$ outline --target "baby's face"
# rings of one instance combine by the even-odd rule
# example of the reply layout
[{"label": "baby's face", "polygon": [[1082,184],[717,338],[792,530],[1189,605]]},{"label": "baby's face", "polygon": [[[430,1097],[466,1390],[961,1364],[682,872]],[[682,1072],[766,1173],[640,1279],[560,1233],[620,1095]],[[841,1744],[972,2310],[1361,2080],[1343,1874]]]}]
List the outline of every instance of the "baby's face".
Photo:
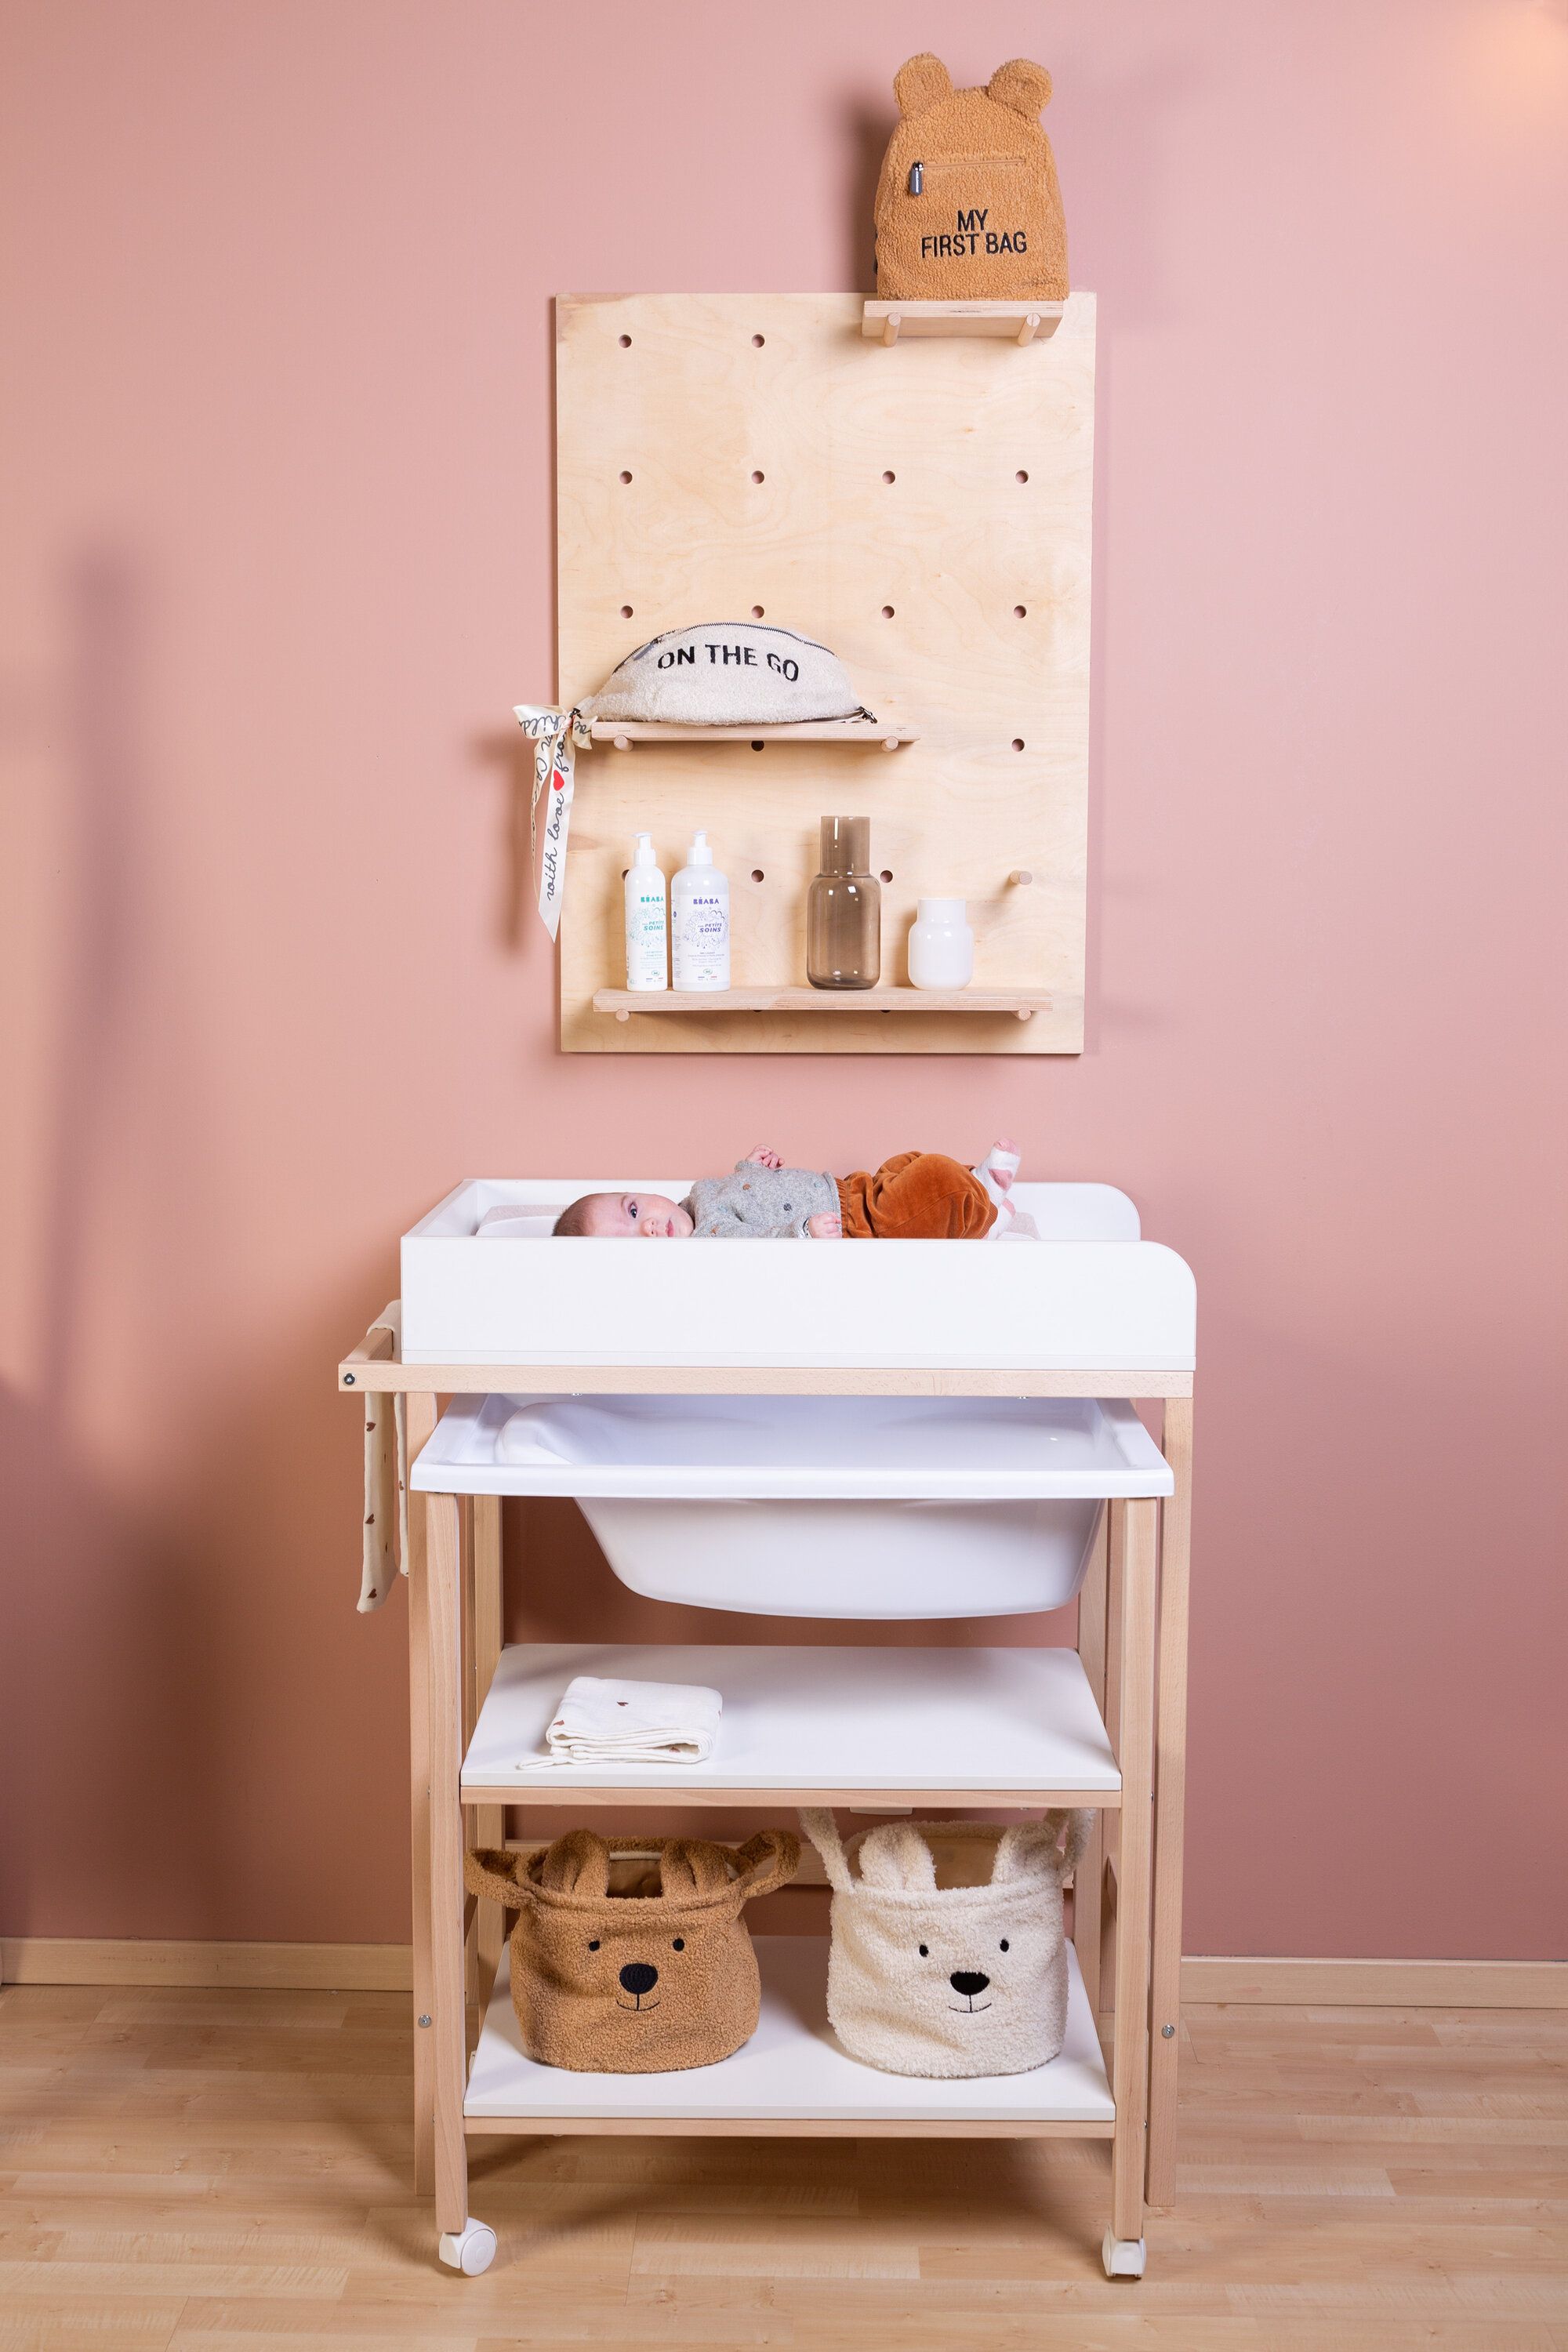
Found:
[{"label": "baby's face", "polygon": [[665,1196],[646,1192],[605,1192],[588,1196],[584,1231],[588,1237],[689,1238],[694,1223],[687,1209]]}]

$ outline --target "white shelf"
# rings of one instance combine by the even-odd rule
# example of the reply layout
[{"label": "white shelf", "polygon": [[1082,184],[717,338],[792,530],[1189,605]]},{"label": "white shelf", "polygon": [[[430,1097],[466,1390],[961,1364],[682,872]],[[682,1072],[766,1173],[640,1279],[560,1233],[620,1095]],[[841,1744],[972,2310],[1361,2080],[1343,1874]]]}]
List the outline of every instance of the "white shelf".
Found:
[{"label": "white shelf", "polygon": [[1012,2127],[1021,2135],[1058,2128],[1108,2137],[1114,2124],[1114,2104],[1074,1952],[1068,1946],[1069,2006],[1064,2050],[1049,2064],[1016,2075],[940,2081],[886,2074],[847,2056],[831,2032],[826,2014],[826,1939],[814,1937],[755,1937],[762,1980],[762,2006],[758,2030],[739,2053],[713,2066],[646,2075],[581,2074],[538,2064],[524,2054],[510,1993],[510,1955],[504,1953],[473,2062],[464,2109],[470,2131],[521,2125],[566,2132],[624,2122],[626,2129],[668,2126],[853,2124],[914,2130],[970,2126]]},{"label": "white shelf", "polygon": [[594,719],[588,730],[590,740],[622,751],[642,742],[688,742],[807,743],[839,742],[893,751],[920,739],[916,730],[893,721],[865,716],[848,719],[742,726],[702,726],[658,722]]},{"label": "white shelf", "polygon": [[[1115,1804],[1121,1776],[1078,1653],[1063,1648],[958,1648],[815,1645],[602,1645],[554,1643],[508,1646],[503,1652],[471,1738],[461,1778],[467,1802],[496,1790],[508,1801],[550,1803],[591,1790],[613,1791],[617,1801],[720,1802],[740,1791],[766,1791],[783,1801],[983,1802],[1003,1796],[1040,1802],[1061,1799]],[[567,1683],[577,1674],[710,1685],[722,1693],[724,1715],[713,1758],[700,1766],[528,1768],[544,1750],[544,1734]]]}]

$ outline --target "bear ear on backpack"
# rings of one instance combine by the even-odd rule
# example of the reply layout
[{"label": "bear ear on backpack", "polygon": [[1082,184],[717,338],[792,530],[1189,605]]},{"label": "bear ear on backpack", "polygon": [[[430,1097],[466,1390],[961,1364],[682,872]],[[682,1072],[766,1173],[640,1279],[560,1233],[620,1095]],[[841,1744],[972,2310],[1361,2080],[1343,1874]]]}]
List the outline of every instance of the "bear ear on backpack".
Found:
[{"label": "bear ear on backpack", "polygon": [[987,97],[1034,121],[1050,100],[1053,86],[1050,72],[1034,61],[1018,58],[1002,64],[992,76],[986,87]]},{"label": "bear ear on backpack", "polygon": [[912,57],[895,73],[893,88],[900,112],[904,117],[923,110],[952,96],[952,84],[947,68],[931,52],[922,52]]}]

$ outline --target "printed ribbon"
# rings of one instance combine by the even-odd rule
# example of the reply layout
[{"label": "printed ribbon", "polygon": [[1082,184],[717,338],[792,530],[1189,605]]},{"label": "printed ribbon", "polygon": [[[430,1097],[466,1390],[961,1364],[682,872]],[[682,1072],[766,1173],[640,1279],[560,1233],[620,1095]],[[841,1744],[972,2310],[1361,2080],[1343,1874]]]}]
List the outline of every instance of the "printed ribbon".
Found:
[{"label": "printed ribbon", "polygon": [[[538,911],[552,941],[557,937],[563,898],[565,864],[574,780],[574,751],[590,741],[587,725],[577,709],[566,711],[551,706],[513,706],[521,726],[535,746],[530,826],[531,866],[538,862]],[[542,859],[538,848],[541,797],[547,797],[543,825],[544,843]]]}]

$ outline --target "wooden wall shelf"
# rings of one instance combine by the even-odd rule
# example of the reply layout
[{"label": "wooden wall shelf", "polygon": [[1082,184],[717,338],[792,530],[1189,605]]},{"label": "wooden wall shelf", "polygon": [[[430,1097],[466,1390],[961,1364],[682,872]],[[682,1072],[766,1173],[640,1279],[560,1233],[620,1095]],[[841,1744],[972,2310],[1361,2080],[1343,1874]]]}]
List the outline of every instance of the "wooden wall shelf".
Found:
[{"label": "wooden wall shelf", "polygon": [[780,742],[816,743],[831,742],[890,751],[919,740],[917,730],[891,722],[865,718],[741,727],[721,727],[594,719],[588,731],[593,743],[609,742],[617,750],[627,749],[639,742],[686,743]]},{"label": "wooden wall shelf", "polygon": [[[1001,340],[1051,306],[927,304],[943,338],[900,360],[864,335],[861,294],[580,296],[558,299],[559,706],[583,703],[642,644],[700,615],[759,615],[834,649],[875,721],[703,730],[592,717],[595,750],[583,754],[559,943],[562,1047],[578,1053],[1029,1055],[1080,1053],[1083,1044],[1095,327],[1093,295],[1075,292],[1028,358]],[[835,811],[866,815],[882,893],[884,970],[905,977],[904,940],[922,897],[941,894],[968,904],[984,992],[944,997],[780,990],[780,976],[805,976],[806,896],[818,865],[818,819]],[[623,880],[637,832],[652,831],[661,867],[673,868],[699,826],[731,884],[732,992],[682,1008],[668,994],[614,1001],[626,975]]]},{"label": "wooden wall shelf", "polygon": [[1048,994],[1019,990],[923,990],[902,984],[856,990],[826,990],[792,985],[773,988],[744,988],[703,992],[600,990],[593,997],[594,1009],[625,1022],[634,1014],[837,1013],[974,1013],[1029,1020],[1036,1012],[1050,1012],[1053,1001]]},{"label": "wooden wall shelf", "polygon": [[1053,336],[1067,309],[1065,301],[1027,300],[1016,302],[921,301],[889,302],[867,299],[862,311],[862,337],[890,346],[902,340],[942,338],[984,338],[1009,341],[1022,346]]}]

